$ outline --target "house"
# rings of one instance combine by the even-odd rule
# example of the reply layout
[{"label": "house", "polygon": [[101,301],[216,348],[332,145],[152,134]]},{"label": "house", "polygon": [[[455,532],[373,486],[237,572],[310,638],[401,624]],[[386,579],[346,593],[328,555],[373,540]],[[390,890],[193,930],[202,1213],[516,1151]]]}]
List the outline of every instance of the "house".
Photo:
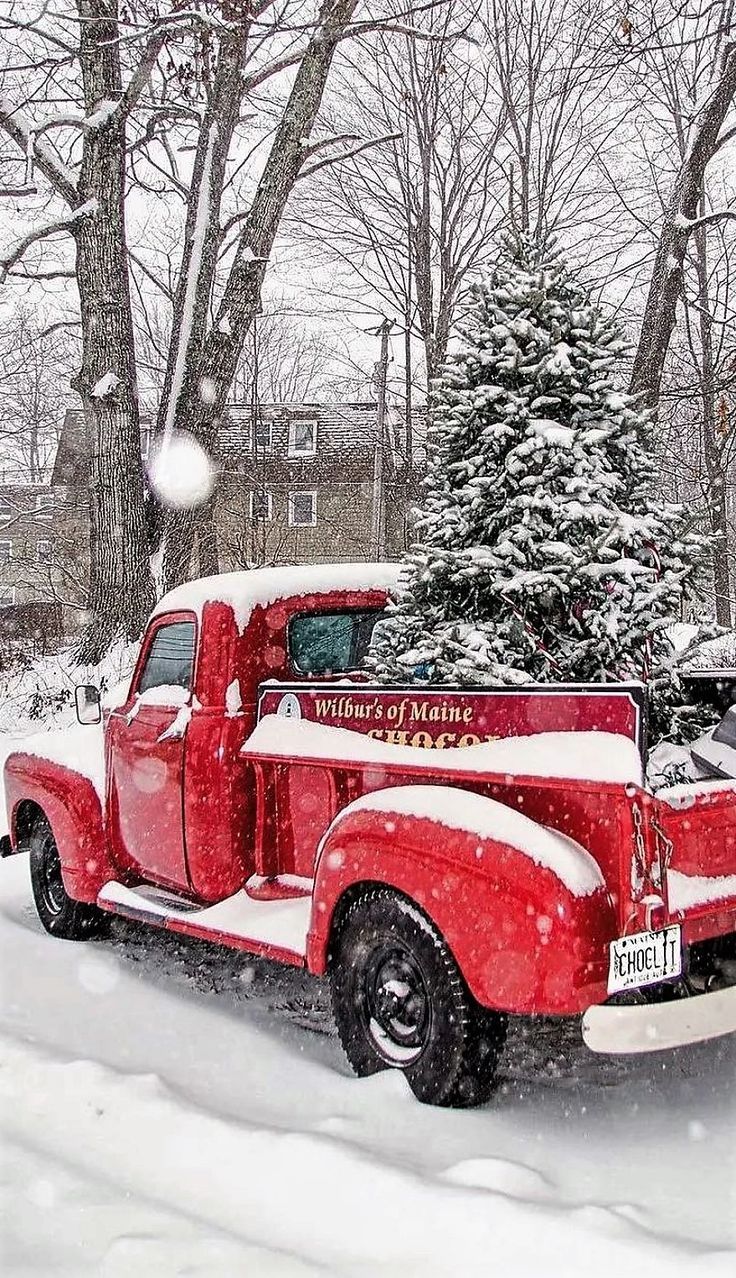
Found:
[{"label": "house", "polygon": [[75,497],[63,484],[51,489],[48,484],[22,484],[16,474],[12,482],[0,483],[0,634],[7,640],[32,640],[41,650],[56,641],[62,629],[65,610],[69,619],[83,607],[85,584],[79,573],[78,541],[80,516]]},{"label": "house", "polygon": [[[417,466],[409,473],[388,423],[383,448],[377,448],[377,404],[359,402],[343,404],[293,403],[288,404],[230,405],[220,427],[215,460],[219,471],[215,522],[221,571],[261,565],[399,557],[406,545],[408,509],[415,496]],[[21,618],[7,609],[43,604],[55,607],[57,623],[67,635],[75,630],[84,606],[89,557],[88,460],[83,412],[75,408],[66,412],[49,485],[22,488],[23,497],[0,485],[8,514],[8,529],[15,527],[22,558],[10,548],[0,570],[0,584],[6,591],[2,629]],[[141,451],[145,463],[151,449],[151,423],[141,422]],[[423,413],[416,413],[415,436],[421,437]]]}]

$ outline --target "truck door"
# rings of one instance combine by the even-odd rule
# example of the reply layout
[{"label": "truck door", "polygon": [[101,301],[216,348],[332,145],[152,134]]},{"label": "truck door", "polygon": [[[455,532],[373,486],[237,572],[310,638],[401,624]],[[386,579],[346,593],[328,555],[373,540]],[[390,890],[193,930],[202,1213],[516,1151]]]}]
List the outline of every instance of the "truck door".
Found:
[{"label": "truck door", "polygon": [[191,710],[196,634],[195,620],[171,614],[151,624],[126,704],[112,712],[108,726],[108,813],[112,840],[120,863],[146,880],[187,891],[188,886],[183,818],[183,787],[186,732]]}]

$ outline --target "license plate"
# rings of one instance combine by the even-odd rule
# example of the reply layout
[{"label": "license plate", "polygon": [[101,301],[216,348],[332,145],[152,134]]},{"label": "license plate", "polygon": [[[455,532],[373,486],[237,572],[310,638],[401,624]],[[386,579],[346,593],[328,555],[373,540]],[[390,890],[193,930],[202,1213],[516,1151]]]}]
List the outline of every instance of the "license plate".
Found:
[{"label": "license plate", "polygon": [[682,970],[681,927],[674,925],[660,931],[639,933],[617,939],[610,944],[609,953],[608,992],[610,994],[641,987],[678,977]]}]

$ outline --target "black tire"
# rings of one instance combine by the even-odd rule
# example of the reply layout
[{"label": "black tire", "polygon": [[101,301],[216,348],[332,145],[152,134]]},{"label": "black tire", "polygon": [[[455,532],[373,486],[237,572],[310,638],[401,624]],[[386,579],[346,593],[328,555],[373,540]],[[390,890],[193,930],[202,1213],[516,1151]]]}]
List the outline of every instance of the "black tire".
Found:
[{"label": "black tire", "polygon": [[402,1069],[416,1098],[425,1103],[449,1107],[471,1107],[484,1103],[492,1093],[507,1026],[506,1015],[481,1008],[471,996],[447,944],[418,908],[396,893],[386,888],[368,888],[352,901],[338,922],[329,960],[333,1010],[342,1046],[355,1073],[364,1077],[388,1068]]},{"label": "black tire", "polygon": [[109,922],[108,916],[96,906],[74,900],[67,894],[62,878],[60,858],[52,830],[46,818],[39,814],[24,840],[22,850],[29,850],[32,891],[38,915],[46,931],[58,938],[70,940],[87,940],[100,935],[106,930]]}]

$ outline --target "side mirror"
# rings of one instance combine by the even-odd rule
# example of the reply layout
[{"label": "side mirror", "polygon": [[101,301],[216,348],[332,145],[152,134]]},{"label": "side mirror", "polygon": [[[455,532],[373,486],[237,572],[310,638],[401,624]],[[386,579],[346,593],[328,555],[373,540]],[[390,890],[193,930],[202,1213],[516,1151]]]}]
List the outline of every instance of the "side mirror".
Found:
[{"label": "side mirror", "polygon": [[99,689],[92,685],[80,685],[75,688],[75,702],[77,718],[81,725],[93,725],[101,722],[101,706]]}]

